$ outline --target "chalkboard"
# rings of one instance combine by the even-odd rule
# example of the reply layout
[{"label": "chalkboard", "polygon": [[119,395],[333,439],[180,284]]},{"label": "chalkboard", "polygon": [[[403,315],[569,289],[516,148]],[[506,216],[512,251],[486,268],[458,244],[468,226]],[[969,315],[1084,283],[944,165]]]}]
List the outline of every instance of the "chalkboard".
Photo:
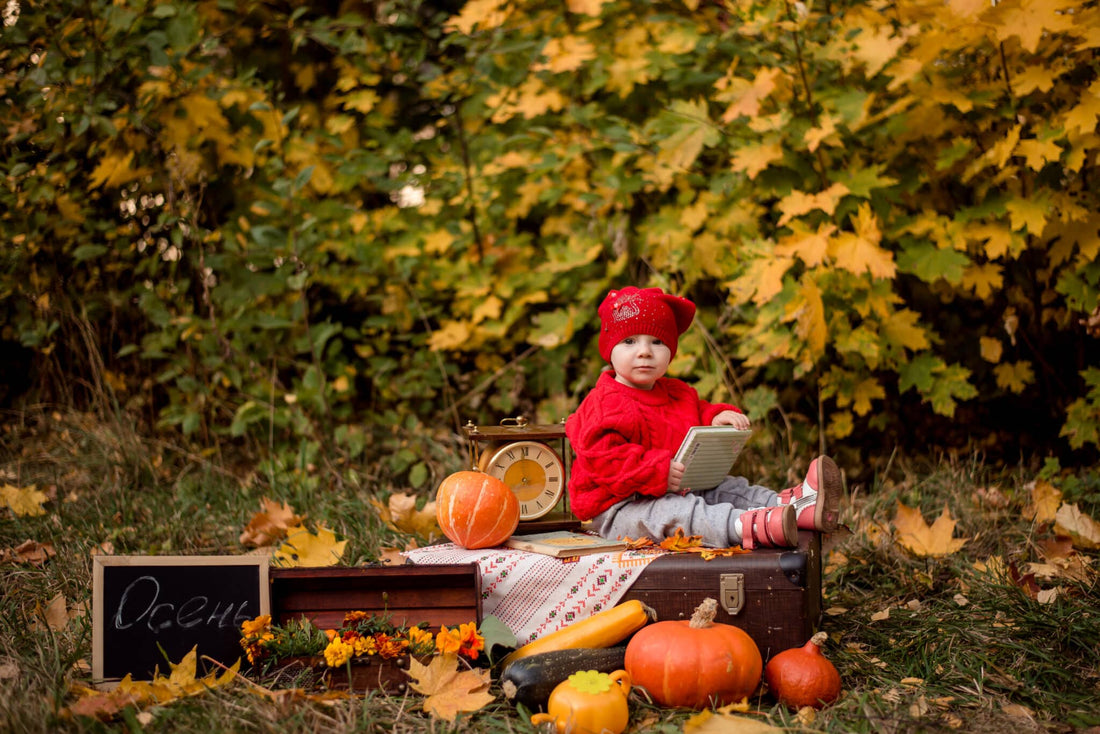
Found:
[{"label": "chalkboard", "polygon": [[196,645],[201,675],[209,671],[201,659],[204,655],[229,666],[241,657],[240,626],[245,621],[270,612],[267,556],[97,556],[93,563],[93,677],[97,682],[109,682],[130,674],[134,680],[151,680],[159,669],[159,675],[170,675],[169,661],[176,664]]}]

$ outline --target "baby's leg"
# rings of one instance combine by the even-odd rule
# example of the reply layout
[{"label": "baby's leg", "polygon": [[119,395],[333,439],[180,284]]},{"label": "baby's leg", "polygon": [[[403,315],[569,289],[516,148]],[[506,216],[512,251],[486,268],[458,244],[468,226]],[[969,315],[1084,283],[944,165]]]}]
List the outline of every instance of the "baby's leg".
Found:
[{"label": "baby's leg", "polygon": [[619,503],[592,519],[593,529],[603,537],[640,539],[649,538],[657,542],[673,535],[679,527],[688,536],[701,536],[703,545],[714,547],[727,547],[740,543],[739,525],[736,521],[742,511],[724,503],[711,503],[695,492],[683,496],[671,494],[658,498],[644,497]]},{"label": "baby's leg", "polygon": [[727,503],[740,510],[774,506],[779,504],[779,495],[771,489],[758,485],[751,485],[746,478],[738,476],[727,476],[717,487],[697,494],[701,495],[708,504]]}]

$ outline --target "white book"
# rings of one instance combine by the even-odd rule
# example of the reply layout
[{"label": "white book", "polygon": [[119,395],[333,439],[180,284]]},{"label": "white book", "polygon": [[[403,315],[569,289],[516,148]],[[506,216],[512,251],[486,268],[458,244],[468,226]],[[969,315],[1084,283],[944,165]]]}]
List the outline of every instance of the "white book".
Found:
[{"label": "white book", "polygon": [[682,490],[702,491],[714,488],[725,478],[753,432],[728,426],[698,426],[689,430],[673,460],[683,463],[686,468],[680,485]]}]

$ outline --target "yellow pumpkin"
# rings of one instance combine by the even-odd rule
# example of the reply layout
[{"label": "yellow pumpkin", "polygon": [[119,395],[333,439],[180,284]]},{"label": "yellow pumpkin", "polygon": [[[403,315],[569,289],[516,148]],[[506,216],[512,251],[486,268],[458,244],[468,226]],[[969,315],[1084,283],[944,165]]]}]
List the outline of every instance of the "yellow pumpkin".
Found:
[{"label": "yellow pumpkin", "polygon": [[619,734],[627,728],[629,717],[628,697],[631,689],[630,675],[624,670],[618,670],[609,674],[593,670],[577,672],[555,687],[548,700],[547,713],[535,714],[530,720],[536,727],[547,722],[554,722],[558,734]]},{"label": "yellow pumpkin", "polygon": [[519,504],[514,492],[502,481],[480,471],[459,471],[445,478],[437,490],[437,520],[444,535],[457,545],[469,549],[487,548],[499,545],[512,535],[519,522]]}]

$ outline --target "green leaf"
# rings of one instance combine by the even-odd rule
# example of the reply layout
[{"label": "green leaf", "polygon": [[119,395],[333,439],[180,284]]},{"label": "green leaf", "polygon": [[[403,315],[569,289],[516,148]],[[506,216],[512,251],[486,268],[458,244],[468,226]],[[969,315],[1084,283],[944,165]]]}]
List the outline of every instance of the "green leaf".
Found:
[{"label": "green leaf", "polygon": [[898,385],[899,392],[904,393],[911,389],[916,388],[917,392],[923,395],[927,394],[932,390],[935,380],[935,374],[943,370],[946,366],[942,359],[930,353],[925,352],[914,356],[908,363],[901,365],[898,369],[899,378]]},{"label": "green leaf", "polygon": [[906,245],[898,255],[897,261],[899,270],[915,275],[925,282],[932,283],[941,278],[954,285],[961,283],[964,271],[972,262],[965,253],[946,248],[940,248],[929,242],[919,242]]},{"label": "green leaf", "polygon": [[978,392],[976,387],[969,382],[970,370],[957,365],[950,365],[936,374],[932,389],[925,395],[925,399],[930,402],[936,414],[953,417],[958,400],[967,400],[977,396]]}]

